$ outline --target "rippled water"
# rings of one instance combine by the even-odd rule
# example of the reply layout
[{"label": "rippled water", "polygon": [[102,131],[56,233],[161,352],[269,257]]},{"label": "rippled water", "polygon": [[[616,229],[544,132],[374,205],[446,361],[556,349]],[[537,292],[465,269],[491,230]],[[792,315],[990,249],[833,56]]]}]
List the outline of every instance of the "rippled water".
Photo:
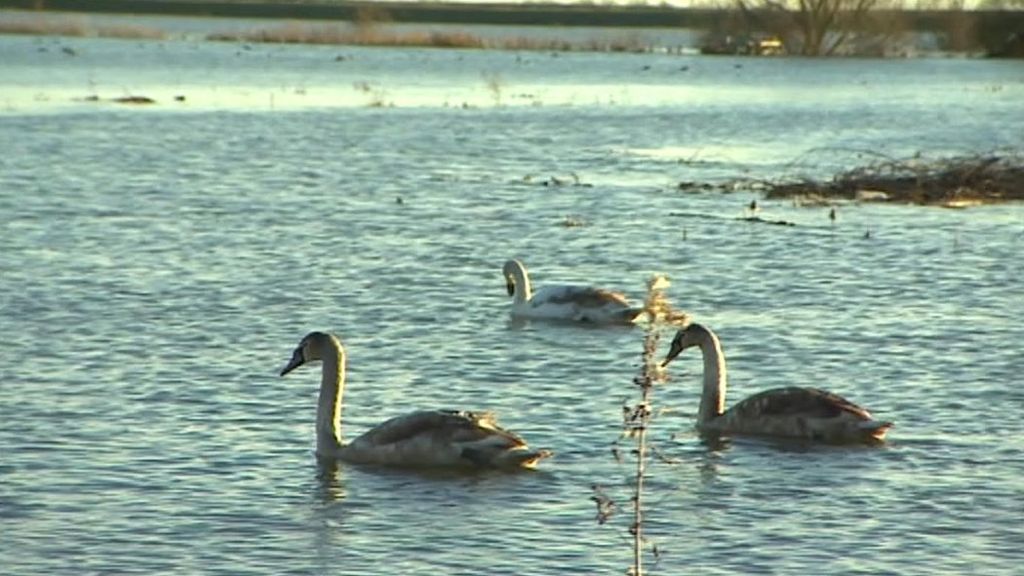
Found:
[{"label": "rippled water", "polygon": [[[1024,509],[1023,340],[1024,206],[1008,205],[958,211],[902,206],[841,206],[834,228],[823,210],[762,201],[763,215],[793,220],[796,227],[754,226],[735,220],[751,197],[680,191],[678,182],[826,172],[864,160],[863,150],[888,154],[974,152],[1022,145],[1024,74],[1018,64],[960,60],[873,61],[739,60],[677,56],[507,53],[265,46],[0,37],[0,556],[5,574],[209,573],[214,574],[619,574],[631,557],[624,516],[597,527],[589,487],[598,482],[626,506],[628,473],[610,454],[640,350],[641,330],[509,323],[500,266],[510,255],[525,259],[535,282],[592,282],[640,296],[649,273],[669,273],[674,301],[719,332],[730,361],[730,401],[768,387],[799,383],[829,388],[898,423],[881,449],[806,447],[746,440],[708,446],[691,432],[701,366],[696,354],[682,357],[657,402],[674,410],[656,423],[655,440],[680,464],[653,466],[649,533],[661,552],[662,574],[1013,574],[1021,571]],[[307,367],[282,380],[276,375],[301,336],[313,329],[337,331],[348,345],[350,372],[343,426],[352,435],[389,416],[418,408],[494,409],[504,424],[558,455],[535,474],[450,476],[349,467],[320,471],[312,454],[317,371]],[[157,105],[135,109],[74,97],[154,96]],[[545,186],[554,176],[572,184],[574,174],[584,186]]]}]

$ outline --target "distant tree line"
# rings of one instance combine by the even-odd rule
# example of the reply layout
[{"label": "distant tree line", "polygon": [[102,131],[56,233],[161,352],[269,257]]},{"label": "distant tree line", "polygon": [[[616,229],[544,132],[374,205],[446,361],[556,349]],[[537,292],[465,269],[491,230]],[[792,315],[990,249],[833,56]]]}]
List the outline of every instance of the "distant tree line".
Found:
[{"label": "distant tree line", "polygon": [[729,0],[722,9],[731,9],[739,16],[723,21],[724,31],[733,34],[768,34],[781,40],[789,53],[807,56],[825,56],[839,54],[883,55],[888,47],[902,43],[909,32],[929,31],[935,34],[941,48],[953,51],[975,51],[996,54],[1011,49],[1024,38],[1024,10],[1024,0],[985,0],[987,10],[965,10],[964,0],[919,0],[912,8],[895,0]]},{"label": "distant tree line", "polygon": [[982,0],[977,10],[966,10],[964,0],[739,0],[721,0],[720,5],[703,8],[679,8],[665,5],[635,4],[481,4],[433,2],[358,2],[323,0],[89,0],[4,0],[3,7],[74,12],[139,13],[292,19],[320,19],[356,21],[369,11],[385,15],[388,21],[470,24],[655,27],[678,27],[707,30],[712,33],[732,37],[768,35],[778,39],[782,52],[807,56],[821,56],[845,54],[884,54],[887,46],[898,45],[907,32],[934,32],[942,49],[1024,57],[1024,0]]}]

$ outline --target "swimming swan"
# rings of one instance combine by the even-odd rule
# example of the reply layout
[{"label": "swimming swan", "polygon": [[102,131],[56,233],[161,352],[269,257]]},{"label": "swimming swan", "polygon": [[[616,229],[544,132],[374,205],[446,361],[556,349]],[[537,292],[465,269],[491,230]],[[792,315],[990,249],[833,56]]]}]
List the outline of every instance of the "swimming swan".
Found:
[{"label": "swimming swan", "polygon": [[340,423],[346,363],[346,354],[340,341],[335,335],[321,332],[311,332],[303,338],[280,374],[284,376],[301,365],[318,360],[322,361],[322,378],[316,418],[317,456],[355,463],[410,467],[496,468],[534,468],[540,460],[553,454],[547,450],[531,450],[520,437],[499,427],[490,413],[437,410],[417,411],[385,421],[346,444],[341,442]]},{"label": "swimming swan", "polygon": [[693,323],[678,331],[662,364],[666,365],[687,348],[695,346],[700,347],[703,357],[703,391],[697,418],[697,426],[701,431],[712,432],[782,436],[837,443],[865,442],[872,443],[882,441],[893,423],[874,420],[867,410],[835,394],[815,388],[787,387],[767,390],[753,395],[724,410],[727,379],[725,358],[718,338],[709,328]]},{"label": "swimming swan", "polygon": [[642,308],[633,308],[622,294],[588,286],[560,285],[551,285],[543,287],[533,292],[525,266],[520,261],[514,259],[506,261],[503,268],[508,294],[513,297],[512,315],[525,318],[580,321],[598,323],[611,323],[626,324],[633,323],[642,312]]}]

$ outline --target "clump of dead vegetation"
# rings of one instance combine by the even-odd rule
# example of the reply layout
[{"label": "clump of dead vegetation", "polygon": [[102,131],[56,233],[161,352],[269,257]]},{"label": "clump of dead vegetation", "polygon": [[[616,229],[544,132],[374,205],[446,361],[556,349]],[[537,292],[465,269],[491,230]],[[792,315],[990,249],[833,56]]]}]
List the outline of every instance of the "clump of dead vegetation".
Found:
[{"label": "clump of dead vegetation", "polygon": [[762,189],[766,198],[791,198],[804,203],[827,202],[833,200],[875,201],[956,207],[1019,200],[1024,200],[1024,155],[1017,153],[990,153],[938,159],[926,159],[918,155],[908,159],[897,159],[881,156],[877,161],[836,174],[831,180],[820,181],[808,178],[775,182],[759,182],[757,187]]}]

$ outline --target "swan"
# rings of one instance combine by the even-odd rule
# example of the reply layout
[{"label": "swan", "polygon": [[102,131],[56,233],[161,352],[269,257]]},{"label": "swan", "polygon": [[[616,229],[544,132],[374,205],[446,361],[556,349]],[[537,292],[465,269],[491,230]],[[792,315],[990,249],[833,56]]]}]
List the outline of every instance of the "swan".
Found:
[{"label": "swan", "polygon": [[697,426],[702,432],[748,434],[778,436],[836,443],[881,442],[894,423],[874,420],[867,410],[833,393],[815,388],[787,387],[766,390],[742,400],[727,410],[724,409],[727,378],[726,362],[719,339],[712,330],[698,323],[692,323],[678,331],[662,364],[664,367],[686,349],[695,346],[699,347],[703,356],[703,391],[697,417]]},{"label": "swan", "polygon": [[316,417],[316,452],[319,457],[354,463],[409,467],[422,467],[532,469],[541,460],[552,455],[550,450],[533,450],[517,435],[498,426],[492,414],[463,411],[433,410],[418,411],[389,419],[364,433],[349,443],[341,442],[340,423],[346,364],[346,354],[339,338],[331,333],[311,332],[301,339],[290,360],[280,373],[282,377],[304,364],[319,360],[322,364],[321,384]]},{"label": "swan", "polygon": [[533,291],[525,266],[519,260],[511,259],[504,264],[503,271],[509,296],[513,296],[512,315],[524,318],[579,321],[606,324],[610,323],[627,324],[633,323],[642,312],[642,308],[632,307],[622,294],[594,287],[569,285],[549,285]]}]

